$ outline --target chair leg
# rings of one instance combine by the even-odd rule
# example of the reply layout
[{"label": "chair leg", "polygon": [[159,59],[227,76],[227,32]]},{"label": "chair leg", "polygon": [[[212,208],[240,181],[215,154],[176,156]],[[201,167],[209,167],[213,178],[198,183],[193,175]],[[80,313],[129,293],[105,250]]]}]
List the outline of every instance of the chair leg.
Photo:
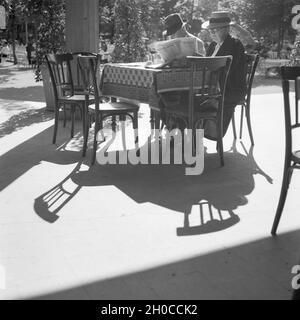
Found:
[{"label": "chair leg", "polygon": [[154,113],[154,129],[159,130],[160,130],[160,117],[158,112],[156,110]]},{"label": "chair leg", "polygon": [[121,131],[122,139],[123,149],[125,150],[127,149],[126,144],[126,125],[125,120],[126,122],[126,116],[124,115],[120,115],[119,118],[119,120],[121,124]]},{"label": "chair leg", "polygon": [[133,125],[134,133],[135,147],[137,151],[139,147],[139,143],[138,128],[138,112],[134,112],[134,116],[133,120],[134,118]]},{"label": "chair leg", "polygon": [[222,137],[218,143],[218,150],[220,158],[221,167],[223,167],[225,165],[224,160],[224,155],[223,144]]},{"label": "chair leg", "polygon": [[233,113],[232,118],[232,124],[233,130],[234,140],[238,139],[237,138],[236,128],[235,119],[235,113]]},{"label": "chair leg", "polygon": [[112,129],[116,134],[116,116],[112,116]]},{"label": "chair leg", "polygon": [[67,119],[66,108],[64,104],[63,109],[64,116],[63,123],[63,127],[66,127],[66,119],[67,121],[66,117]]},{"label": "chair leg", "polygon": [[155,126],[155,113],[151,108],[150,111],[150,120],[151,130],[153,130]]},{"label": "chair leg", "polygon": [[75,107],[73,104],[71,107],[71,138],[75,137],[74,136],[74,131],[75,115]]},{"label": "chair leg", "polygon": [[53,139],[52,143],[54,144],[56,143],[56,139],[58,127],[59,115],[59,109],[57,106],[55,109],[55,117],[54,128]]},{"label": "chair leg", "polygon": [[243,132],[243,128],[244,114],[244,105],[241,105],[241,112],[240,127],[240,139],[242,139]]},{"label": "chair leg", "polygon": [[217,148],[219,153],[221,166],[222,168],[224,165],[224,158],[223,141],[223,125],[221,124],[217,124]]},{"label": "chair leg", "polygon": [[284,172],[284,176],[283,178],[281,192],[279,201],[275,217],[272,228],[271,234],[274,236],[276,235],[278,226],[280,221],[285,203],[291,179],[293,171],[293,170],[288,163],[288,167],[285,167]]},{"label": "chair leg", "polygon": [[163,121],[161,121],[160,130],[162,131],[163,130],[165,125]]},{"label": "chair leg", "polygon": [[250,110],[248,107],[246,110],[246,117],[248,129],[251,142],[252,145],[254,145],[254,141],[252,129],[251,123]]},{"label": "chair leg", "polygon": [[94,135],[93,152],[91,164],[93,165],[95,164],[97,148],[98,144],[97,137],[97,135],[100,129],[101,131],[103,126],[102,121],[102,116],[100,115],[95,115],[95,122]]},{"label": "chair leg", "polygon": [[80,108],[82,116],[83,132],[83,136],[84,140],[83,147],[82,156],[85,157],[86,153],[88,140],[89,130],[89,126],[88,122],[89,116],[86,105],[84,105],[82,109]]}]

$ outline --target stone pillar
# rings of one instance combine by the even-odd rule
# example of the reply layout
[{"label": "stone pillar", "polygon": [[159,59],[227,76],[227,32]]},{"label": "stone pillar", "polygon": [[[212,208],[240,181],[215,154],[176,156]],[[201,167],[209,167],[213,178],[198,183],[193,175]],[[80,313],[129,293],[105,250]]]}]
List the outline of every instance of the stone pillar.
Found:
[{"label": "stone pillar", "polygon": [[66,0],[66,46],[67,50],[71,52],[80,51],[86,51],[96,53],[98,53],[99,48],[99,0]]}]

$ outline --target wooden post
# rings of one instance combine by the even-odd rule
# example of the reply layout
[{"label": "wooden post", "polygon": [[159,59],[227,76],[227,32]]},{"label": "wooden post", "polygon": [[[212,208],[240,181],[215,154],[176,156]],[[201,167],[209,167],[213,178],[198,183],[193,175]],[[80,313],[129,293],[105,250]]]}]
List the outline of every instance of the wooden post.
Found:
[{"label": "wooden post", "polygon": [[67,50],[71,52],[80,51],[86,51],[96,53],[98,53],[99,47],[99,0],[66,0],[66,46]]},{"label": "wooden post", "polygon": [[[98,53],[99,49],[99,0],[66,0],[66,48],[68,52],[85,52]],[[72,72],[74,83],[77,83],[76,61],[72,62]],[[76,119],[81,115],[76,114]]]}]

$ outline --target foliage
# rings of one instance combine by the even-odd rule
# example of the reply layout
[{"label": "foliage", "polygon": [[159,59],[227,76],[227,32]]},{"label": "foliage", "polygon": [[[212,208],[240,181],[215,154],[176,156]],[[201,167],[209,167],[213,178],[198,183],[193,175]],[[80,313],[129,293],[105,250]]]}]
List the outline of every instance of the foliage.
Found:
[{"label": "foliage", "polygon": [[114,0],[99,0],[99,24],[100,36],[105,39],[108,39],[112,40],[112,39],[114,35]]},{"label": "foliage", "polygon": [[278,49],[280,52],[284,38],[290,38],[295,34],[291,27],[291,8],[300,2],[297,0],[263,0],[265,1],[257,0],[220,0],[220,8],[231,11],[236,18],[236,20],[249,30],[252,34],[258,38],[263,36],[272,42],[276,42],[279,44]]},{"label": "foliage", "polygon": [[115,3],[115,38],[114,36],[115,48],[112,57],[114,62],[126,62],[141,61],[145,60],[146,53],[146,49],[145,42],[142,38],[146,35],[141,22],[141,13],[140,4],[135,0],[116,0]]},{"label": "foliage", "polygon": [[13,51],[15,51],[14,47],[16,36],[16,24],[21,22],[27,19],[33,21],[36,29],[37,39],[33,39],[36,46],[36,60],[37,64],[36,77],[36,81],[41,80],[40,67],[44,61],[45,54],[55,52],[63,51],[65,44],[65,0],[11,0],[9,1],[5,1],[9,11],[8,28],[11,34],[10,36],[13,46]]},{"label": "foliage", "polygon": [[148,39],[159,39],[161,36],[162,30],[162,26],[161,9],[159,1],[155,0],[139,0],[141,8],[141,20]]},{"label": "foliage", "polygon": [[46,54],[60,52],[64,51],[65,45],[65,2],[60,0],[30,0],[28,1],[22,0],[20,1],[26,9],[27,15],[31,17],[35,17],[36,21],[37,32],[36,47],[36,61],[37,65],[36,76],[36,80],[41,80],[40,66],[44,63],[44,58]]}]

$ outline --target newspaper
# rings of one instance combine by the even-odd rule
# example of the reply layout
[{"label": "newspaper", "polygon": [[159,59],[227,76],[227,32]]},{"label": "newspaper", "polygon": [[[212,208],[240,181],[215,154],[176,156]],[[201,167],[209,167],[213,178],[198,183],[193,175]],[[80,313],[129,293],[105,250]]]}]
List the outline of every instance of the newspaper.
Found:
[{"label": "newspaper", "polygon": [[198,49],[197,38],[191,37],[183,37],[165,41],[161,41],[154,43],[154,47],[160,56],[162,60],[166,63],[170,62],[175,59],[179,59],[183,58],[187,56],[192,56],[196,54],[198,54],[199,50]]}]

